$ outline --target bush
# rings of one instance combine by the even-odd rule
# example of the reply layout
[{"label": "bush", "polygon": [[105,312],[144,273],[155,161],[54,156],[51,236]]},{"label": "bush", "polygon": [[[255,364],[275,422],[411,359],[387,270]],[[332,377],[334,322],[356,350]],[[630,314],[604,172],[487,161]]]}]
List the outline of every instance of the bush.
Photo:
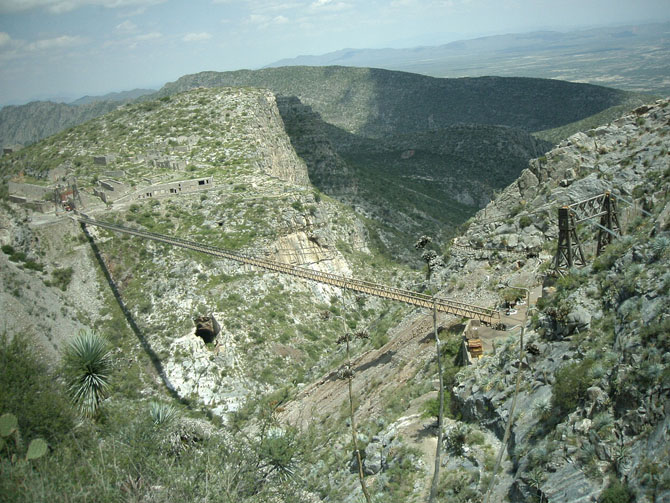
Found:
[{"label": "bush", "polygon": [[37,437],[42,437],[51,443],[68,435],[74,424],[74,414],[68,402],[64,387],[48,370],[46,366],[33,353],[26,337],[17,335],[10,342],[5,334],[0,339],[0,404],[2,412],[10,412],[18,418],[20,431],[25,442]]},{"label": "bush", "polygon": [[73,270],[71,267],[63,268],[55,269],[52,273],[52,284],[58,287],[65,292],[70,283],[73,275]]},{"label": "bush", "polygon": [[447,445],[448,450],[455,455],[459,456],[463,455],[466,442],[469,432],[467,428],[462,425],[458,425],[458,426],[452,429],[446,436],[445,441]]},{"label": "bush", "polygon": [[582,361],[568,364],[556,371],[555,376],[555,382],[553,386],[551,403],[553,419],[557,422],[575,409],[579,403],[586,395],[586,391],[592,382],[589,376],[589,370],[593,363],[589,358]]},{"label": "bush", "polygon": [[153,424],[157,426],[169,424],[177,417],[177,410],[171,405],[163,403],[155,402],[151,402],[150,405],[149,411]]},{"label": "bush", "polygon": [[601,494],[599,499],[599,503],[628,503],[633,501],[633,493],[625,484],[617,480],[612,480],[610,484]]},{"label": "bush", "polygon": [[27,269],[38,271],[42,272],[44,268],[42,264],[34,261],[32,260],[28,260],[24,263],[24,267]]},{"label": "bush", "polygon": [[527,215],[524,215],[519,218],[519,225],[522,229],[527,227],[531,225],[532,221],[531,217]]}]

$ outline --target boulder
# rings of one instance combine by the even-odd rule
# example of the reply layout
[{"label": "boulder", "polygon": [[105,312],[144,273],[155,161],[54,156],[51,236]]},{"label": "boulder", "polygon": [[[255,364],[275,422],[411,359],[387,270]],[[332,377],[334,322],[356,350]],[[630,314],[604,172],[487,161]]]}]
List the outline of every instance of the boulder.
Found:
[{"label": "boulder", "polygon": [[528,169],[524,169],[521,174],[517,182],[520,194],[524,199],[528,198],[528,195],[534,193],[539,183],[537,176],[533,172]]},{"label": "boulder", "polygon": [[591,321],[591,315],[583,306],[579,305],[572,309],[566,318],[566,323],[569,333],[580,332],[589,328]]}]

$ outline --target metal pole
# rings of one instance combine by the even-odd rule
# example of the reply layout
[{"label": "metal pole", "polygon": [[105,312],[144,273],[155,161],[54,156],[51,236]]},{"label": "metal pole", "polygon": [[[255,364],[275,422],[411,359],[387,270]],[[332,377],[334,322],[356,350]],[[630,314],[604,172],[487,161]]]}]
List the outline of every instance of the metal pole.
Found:
[{"label": "metal pole", "polygon": [[441,460],[441,450],[443,439],[442,427],[444,410],[444,392],[443,373],[441,359],[441,343],[439,339],[437,325],[437,307],[434,299],[433,313],[434,337],[435,335],[438,370],[439,389],[438,394],[439,405],[438,420],[438,431],[434,470],[428,502],[431,503],[435,500],[437,493],[439,481],[439,475]]},{"label": "metal pole", "polygon": [[490,496],[494,485],[495,477],[499,469],[504,454],[511,430],[511,426],[513,422],[518,393],[520,388],[520,384],[523,358],[525,354],[524,345],[523,343],[525,327],[527,323],[528,313],[530,309],[530,292],[528,288],[522,287],[513,286],[509,287],[526,291],[526,310],[523,325],[521,329],[519,355],[519,363],[515,386],[515,390],[504,435],[491,478],[484,501],[485,503],[489,502]]}]

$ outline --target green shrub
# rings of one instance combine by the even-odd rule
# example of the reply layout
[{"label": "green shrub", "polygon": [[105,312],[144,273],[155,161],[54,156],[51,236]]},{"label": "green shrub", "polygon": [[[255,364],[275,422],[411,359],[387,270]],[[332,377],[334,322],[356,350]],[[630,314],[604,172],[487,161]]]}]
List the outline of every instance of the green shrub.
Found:
[{"label": "green shrub", "polygon": [[27,269],[38,271],[43,271],[44,268],[43,264],[36,262],[32,260],[28,260],[24,263],[24,267]]},{"label": "green shrub", "polygon": [[586,359],[580,362],[571,363],[564,366],[555,372],[555,382],[552,389],[552,397],[551,401],[553,418],[557,422],[575,409],[581,400],[585,397],[586,391],[591,383],[591,379],[589,375],[589,370],[593,363],[591,359]]},{"label": "green shrub", "polygon": [[170,424],[177,416],[177,410],[173,406],[168,404],[155,402],[151,402],[149,410],[150,416],[154,424],[154,425],[158,426],[166,424]]},{"label": "green shrub", "polygon": [[521,228],[525,228],[531,225],[532,221],[531,217],[527,215],[524,215],[519,218],[519,225]]},{"label": "green shrub", "polygon": [[12,253],[9,257],[9,260],[15,262],[22,262],[26,261],[26,254],[23,252],[14,251],[16,252]]},{"label": "green shrub", "polygon": [[66,396],[65,390],[61,384],[31,350],[27,337],[16,335],[10,342],[5,334],[0,339],[0,406],[2,412],[10,412],[17,417],[22,437],[26,441],[41,436],[51,443],[68,435],[74,424],[74,415]]},{"label": "green shrub", "polygon": [[2,252],[6,254],[7,255],[13,255],[15,252],[14,248],[10,245],[3,245],[1,248]]},{"label": "green shrub", "polygon": [[611,480],[609,486],[600,494],[599,503],[628,503],[633,501],[633,493],[628,487],[628,486],[618,480]]},{"label": "green shrub", "polygon": [[74,272],[71,266],[66,268],[59,268],[52,271],[52,280],[51,284],[60,288],[62,291],[66,291],[71,281]]},{"label": "green shrub", "polygon": [[449,451],[455,455],[460,456],[464,453],[464,449],[468,435],[469,431],[464,425],[459,425],[452,429],[446,436],[445,440]]}]

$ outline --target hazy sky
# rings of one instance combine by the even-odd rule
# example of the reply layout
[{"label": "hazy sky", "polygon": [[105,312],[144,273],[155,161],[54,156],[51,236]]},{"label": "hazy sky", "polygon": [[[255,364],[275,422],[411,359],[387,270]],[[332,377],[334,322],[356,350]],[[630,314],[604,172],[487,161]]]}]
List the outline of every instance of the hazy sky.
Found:
[{"label": "hazy sky", "polygon": [[564,30],[618,23],[634,23],[670,20],[670,0],[275,0],[0,0],[0,104],[19,103],[46,97],[78,97],[143,87],[156,88],[185,74],[208,70],[222,71],[244,68],[258,68],[275,61],[303,54],[320,54],[344,48],[412,47],[418,45],[436,45],[459,39],[495,34],[546,29]]}]

